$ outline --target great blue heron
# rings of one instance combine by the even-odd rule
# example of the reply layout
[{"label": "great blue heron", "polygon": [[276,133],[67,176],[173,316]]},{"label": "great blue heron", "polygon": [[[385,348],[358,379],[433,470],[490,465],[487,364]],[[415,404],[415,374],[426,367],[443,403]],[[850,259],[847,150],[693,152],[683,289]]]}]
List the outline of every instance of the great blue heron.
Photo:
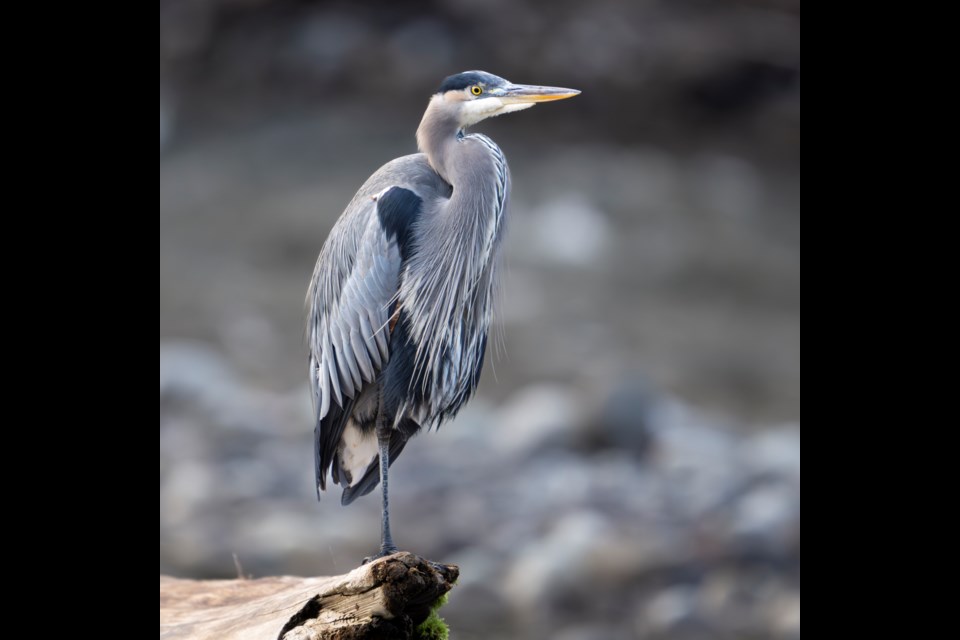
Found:
[{"label": "great blue heron", "polygon": [[471,71],[447,77],[433,95],[416,133],[420,153],[397,158],[377,170],[358,191],[332,230],[319,255],[307,295],[310,379],[315,409],[315,462],[318,498],[326,486],[327,472],[343,487],[341,504],[348,504],[382,484],[381,556],[397,551],[390,532],[388,501],[388,468],[421,426],[434,427],[455,416],[476,389],[481,370],[492,316],[503,227],[510,188],[510,177],[505,157],[497,145],[483,134],[464,134],[464,129],[485,119],[580,94],[573,89],[515,84],[483,71]]}]

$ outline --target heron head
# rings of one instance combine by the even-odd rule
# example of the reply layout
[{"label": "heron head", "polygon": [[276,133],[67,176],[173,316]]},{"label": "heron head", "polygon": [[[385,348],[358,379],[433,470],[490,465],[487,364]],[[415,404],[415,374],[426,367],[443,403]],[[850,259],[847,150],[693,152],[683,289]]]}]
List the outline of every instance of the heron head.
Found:
[{"label": "heron head", "polygon": [[529,108],[537,103],[565,99],[578,95],[580,91],[568,88],[514,84],[505,79],[483,71],[469,71],[447,77],[442,83],[431,102],[441,109],[453,115],[461,127],[470,126],[488,118]]}]

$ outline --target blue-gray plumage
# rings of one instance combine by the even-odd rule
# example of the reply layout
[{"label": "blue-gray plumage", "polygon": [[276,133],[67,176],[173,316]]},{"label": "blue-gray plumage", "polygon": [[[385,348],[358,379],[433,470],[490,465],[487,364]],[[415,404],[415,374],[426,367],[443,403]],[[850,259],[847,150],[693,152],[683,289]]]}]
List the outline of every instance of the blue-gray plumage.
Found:
[{"label": "blue-gray plumage", "polygon": [[430,101],[416,135],[420,153],[392,160],[372,175],[353,198],[331,232],[319,256],[307,295],[310,384],[316,413],[315,460],[318,496],[326,488],[327,474],[342,487],[344,505],[382,485],[381,556],[396,551],[390,534],[387,485],[388,467],[420,427],[435,427],[455,416],[475,391],[481,373],[496,293],[500,249],[510,189],[510,174],[503,153],[488,136],[464,133],[464,129],[487,118],[531,107],[536,103],[572,97],[580,92],[565,88],[516,85],[480,70],[447,77]]}]

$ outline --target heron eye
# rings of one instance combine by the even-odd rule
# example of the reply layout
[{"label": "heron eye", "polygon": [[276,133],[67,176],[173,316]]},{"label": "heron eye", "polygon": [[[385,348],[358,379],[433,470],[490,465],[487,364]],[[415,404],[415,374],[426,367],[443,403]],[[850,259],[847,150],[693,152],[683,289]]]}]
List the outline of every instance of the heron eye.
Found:
[{"label": "heron eye", "polygon": [[475,85],[470,88],[471,93],[475,96],[479,96],[483,93],[483,89],[479,86]]}]

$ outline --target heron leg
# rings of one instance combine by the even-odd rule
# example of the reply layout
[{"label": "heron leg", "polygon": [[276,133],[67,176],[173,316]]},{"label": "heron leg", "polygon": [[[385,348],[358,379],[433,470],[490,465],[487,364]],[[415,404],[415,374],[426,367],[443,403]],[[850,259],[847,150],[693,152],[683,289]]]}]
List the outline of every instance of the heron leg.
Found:
[{"label": "heron leg", "polygon": [[381,542],[381,555],[388,555],[399,551],[393,541],[390,528],[389,513],[388,484],[388,474],[390,463],[390,452],[391,430],[389,426],[378,424],[377,433],[380,462],[380,480],[382,488]]},{"label": "heron leg", "polygon": [[379,554],[365,559],[364,564],[374,559],[396,553],[398,549],[393,541],[390,527],[389,516],[388,481],[388,475],[390,463],[390,445],[392,433],[392,429],[387,420],[383,407],[382,394],[376,424],[376,433],[378,442],[380,479],[382,494],[381,535],[381,546]]}]

